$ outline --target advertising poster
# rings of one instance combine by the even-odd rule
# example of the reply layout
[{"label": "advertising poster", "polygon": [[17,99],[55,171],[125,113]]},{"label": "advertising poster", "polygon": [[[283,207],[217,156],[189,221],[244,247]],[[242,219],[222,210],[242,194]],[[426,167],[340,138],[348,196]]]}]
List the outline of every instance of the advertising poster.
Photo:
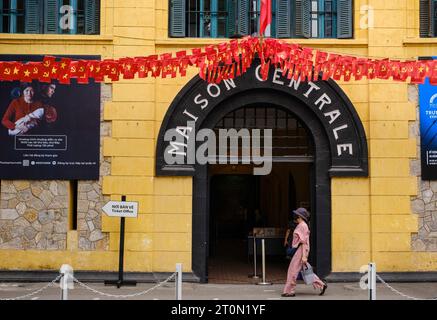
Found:
[{"label": "advertising poster", "polygon": [[[420,119],[421,149],[421,158],[422,180],[437,180],[437,86],[430,85],[429,79],[426,79],[425,83],[419,86]],[[437,57],[432,57],[436,59]]]},{"label": "advertising poster", "polygon": [[[73,78],[70,85],[62,85],[56,82],[46,83],[35,81],[31,83],[0,81],[0,115],[1,119],[0,134],[0,179],[39,179],[43,180],[56,179],[72,179],[95,180],[99,178],[100,115],[100,84],[92,81],[88,84],[77,84]],[[0,55],[1,61],[15,61],[19,62],[42,61],[43,56],[31,55],[27,56],[19,55]],[[100,56],[69,56],[69,58],[76,59],[100,60]]]}]

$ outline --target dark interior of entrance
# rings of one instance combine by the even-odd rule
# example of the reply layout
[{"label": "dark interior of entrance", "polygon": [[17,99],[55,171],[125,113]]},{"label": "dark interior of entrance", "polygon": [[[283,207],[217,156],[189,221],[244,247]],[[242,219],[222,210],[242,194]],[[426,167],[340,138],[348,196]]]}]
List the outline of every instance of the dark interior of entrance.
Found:
[{"label": "dark interior of entrance", "polygon": [[[247,276],[254,273],[254,258],[253,233],[265,238],[267,280],[280,283],[285,281],[289,261],[285,256],[284,240],[286,231],[292,222],[292,210],[303,206],[311,212],[312,195],[313,149],[311,139],[303,125],[291,114],[273,107],[245,107],[229,114],[216,125],[216,130],[230,128],[240,129],[245,128],[272,129],[272,143],[273,165],[269,175],[253,175],[253,165],[237,164],[220,164],[208,166],[209,186],[209,238],[208,283],[250,283],[257,281]],[[261,241],[257,239],[257,273],[261,276]],[[313,218],[310,224],[314,224]]]},{"label": "dark interior of entrance", "polygon": [[[267,278],[271,281],[282,283],[284,281],[289,261],[285,257],[285,250],[283,245],[286,231],[291,221],[291,211],[298,207],[305,207],[310,210],[311,197],[310,180],[311,163],[278,163],[273,166],[271,174],[266,176],[253,176],[249,166],[212,166],[210,182],[210,230],[209,263],[208,282],[213,283],[249,283],[254,282],[247,276],[254,273],[253,251],[253,232],[263,232],[265,237]],[[261,247],[258,239],[257,244],[257,272],[261,274]]]}]

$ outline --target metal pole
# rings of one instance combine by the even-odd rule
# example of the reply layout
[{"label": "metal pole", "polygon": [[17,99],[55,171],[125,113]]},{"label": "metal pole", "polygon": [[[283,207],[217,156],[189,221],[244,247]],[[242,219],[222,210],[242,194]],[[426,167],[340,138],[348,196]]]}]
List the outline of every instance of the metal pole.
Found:
[{"label": "metal pole", "polygon": [[60,281],[61,283],[61,300],[68,300],[68,275],[64,273]]},{"label": "metal pole", "polygon": [[176,279],[175,283],[176,289],[176,300],[182,300],[182,265],[181,263],[177,263],[176,266]]},{"label": "metal pole", "polygon": [[[119,247],[120,245],[119,254],[119,279],[117,284],[117,288],[121,288],[120,287],[123,283],[123,277],[124,265],[123,267],[124,261],[124,247],[125,227],[125,217],[121,217],[120,230],[120,242]],[[126,196],[123,195],[121,201],[126,201]]]},{"label": "metal pole", "polygon": [[63,283],[62,296],[62,300],[68,300],[68,276],[64,274],[63,279],[62,277]]},{"label": "metal pole", "polygon": [[60,280],[61,296],[61,300],[68,300],[68,290],[70,285],[70,289],[73,289],[73,268],[69,265],[67,264],[63,264],[60,269],[60,273],[62,276]]},{"label": "metal pole", "polygon": [[[114,281],[113,280],[109,281],[105,281],[105,285],[115,284],[118,288],[119,288],[124,285],[132,286],[136,286],[136,281],[128,281],[130,280],[125,281],[124,278],[124,255],[125,221],[125,217],[121,217],[120,224],[120,229],[119,250],[119,267],[118,280]],[[124,202],[126,201],[126,197],[127,196],[123,195],[121,197],[121,201]]]},{"label": "metal pole", "polygon": [[259,277],[257,275],[257,250],[256,239],[256,235],[254,232],[253,237],[253,247],[254,265],[254,272],[252,278],[254,279],[258,279]]},{"label": "metal pole", "polygon": [[267,282],[266,282],[265,265],[265,239],[262,239],[262,282],[258,283],[258,285],[270,285],[273,283]]},{"label": "metal pole", "polygon": [[369,296],[369,300],[376,300],[376,264],[374,263],[369,263],[368,274],[368,280]]}]

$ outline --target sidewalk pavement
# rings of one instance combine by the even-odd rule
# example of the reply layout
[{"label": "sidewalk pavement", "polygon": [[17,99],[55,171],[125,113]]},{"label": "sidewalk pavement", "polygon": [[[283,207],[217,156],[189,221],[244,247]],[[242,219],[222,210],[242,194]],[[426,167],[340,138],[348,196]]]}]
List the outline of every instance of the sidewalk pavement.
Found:
[{"label": "sidewalk pavement", "polygon": [[[359,283],[330,283],[325,296],[318,296],[318,292],[311,287],[303,284],[298,284],[295,298],[285,298],[281,297],[283,286],[278,284],[270,285],[242,285],[183,283],[182,300],[368,300],[368,291],[360,288]],[[73,289],[68,291],[68,300],[175,300],[175,282],[168,282],[144,295],[122,298],[103,296],[82,287],[76,283]],[[422,299],[437,298],[437,283],[390,283],[391,286],[409,296]],[[0,299],[11,298],[30,294],[48,284],[46,283],[0,283]],[[157,283],[140,283],[132,287],[122,287],[118,289],[114,286],[106,286],[102,283],[85,283],[90,287],[101,292],[116,295],[130,295],[147,290],[157,285]],[[34,295],[27,297],[21,300],[60,300],[60,292],[59,283],[54,285]],[[377,283],[377,300],[406,300],[408,299],[395,293],[381,283]]]}]

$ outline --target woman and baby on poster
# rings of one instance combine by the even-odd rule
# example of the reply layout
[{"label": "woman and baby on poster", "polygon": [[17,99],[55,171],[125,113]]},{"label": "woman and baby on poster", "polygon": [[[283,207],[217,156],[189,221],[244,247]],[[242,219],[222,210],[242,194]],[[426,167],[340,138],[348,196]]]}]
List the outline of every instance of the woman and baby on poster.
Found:
[{"label": "woman and baby on poster", "polygon": [[56,88],[55,84],[43,84],[39,93],[37,96],[35,86],[31,83],[23,83],[20,87],[20,92],[14,91],[15,94],[19,93],[19,97],[12,100],[2,118],[2,125],[8,129],[8,134],[11,136],[26,134],[40,126],[42,124],[51,124],[57,120],[57,113],[56,108],[50,105],[50,100],[55,92]]}]

